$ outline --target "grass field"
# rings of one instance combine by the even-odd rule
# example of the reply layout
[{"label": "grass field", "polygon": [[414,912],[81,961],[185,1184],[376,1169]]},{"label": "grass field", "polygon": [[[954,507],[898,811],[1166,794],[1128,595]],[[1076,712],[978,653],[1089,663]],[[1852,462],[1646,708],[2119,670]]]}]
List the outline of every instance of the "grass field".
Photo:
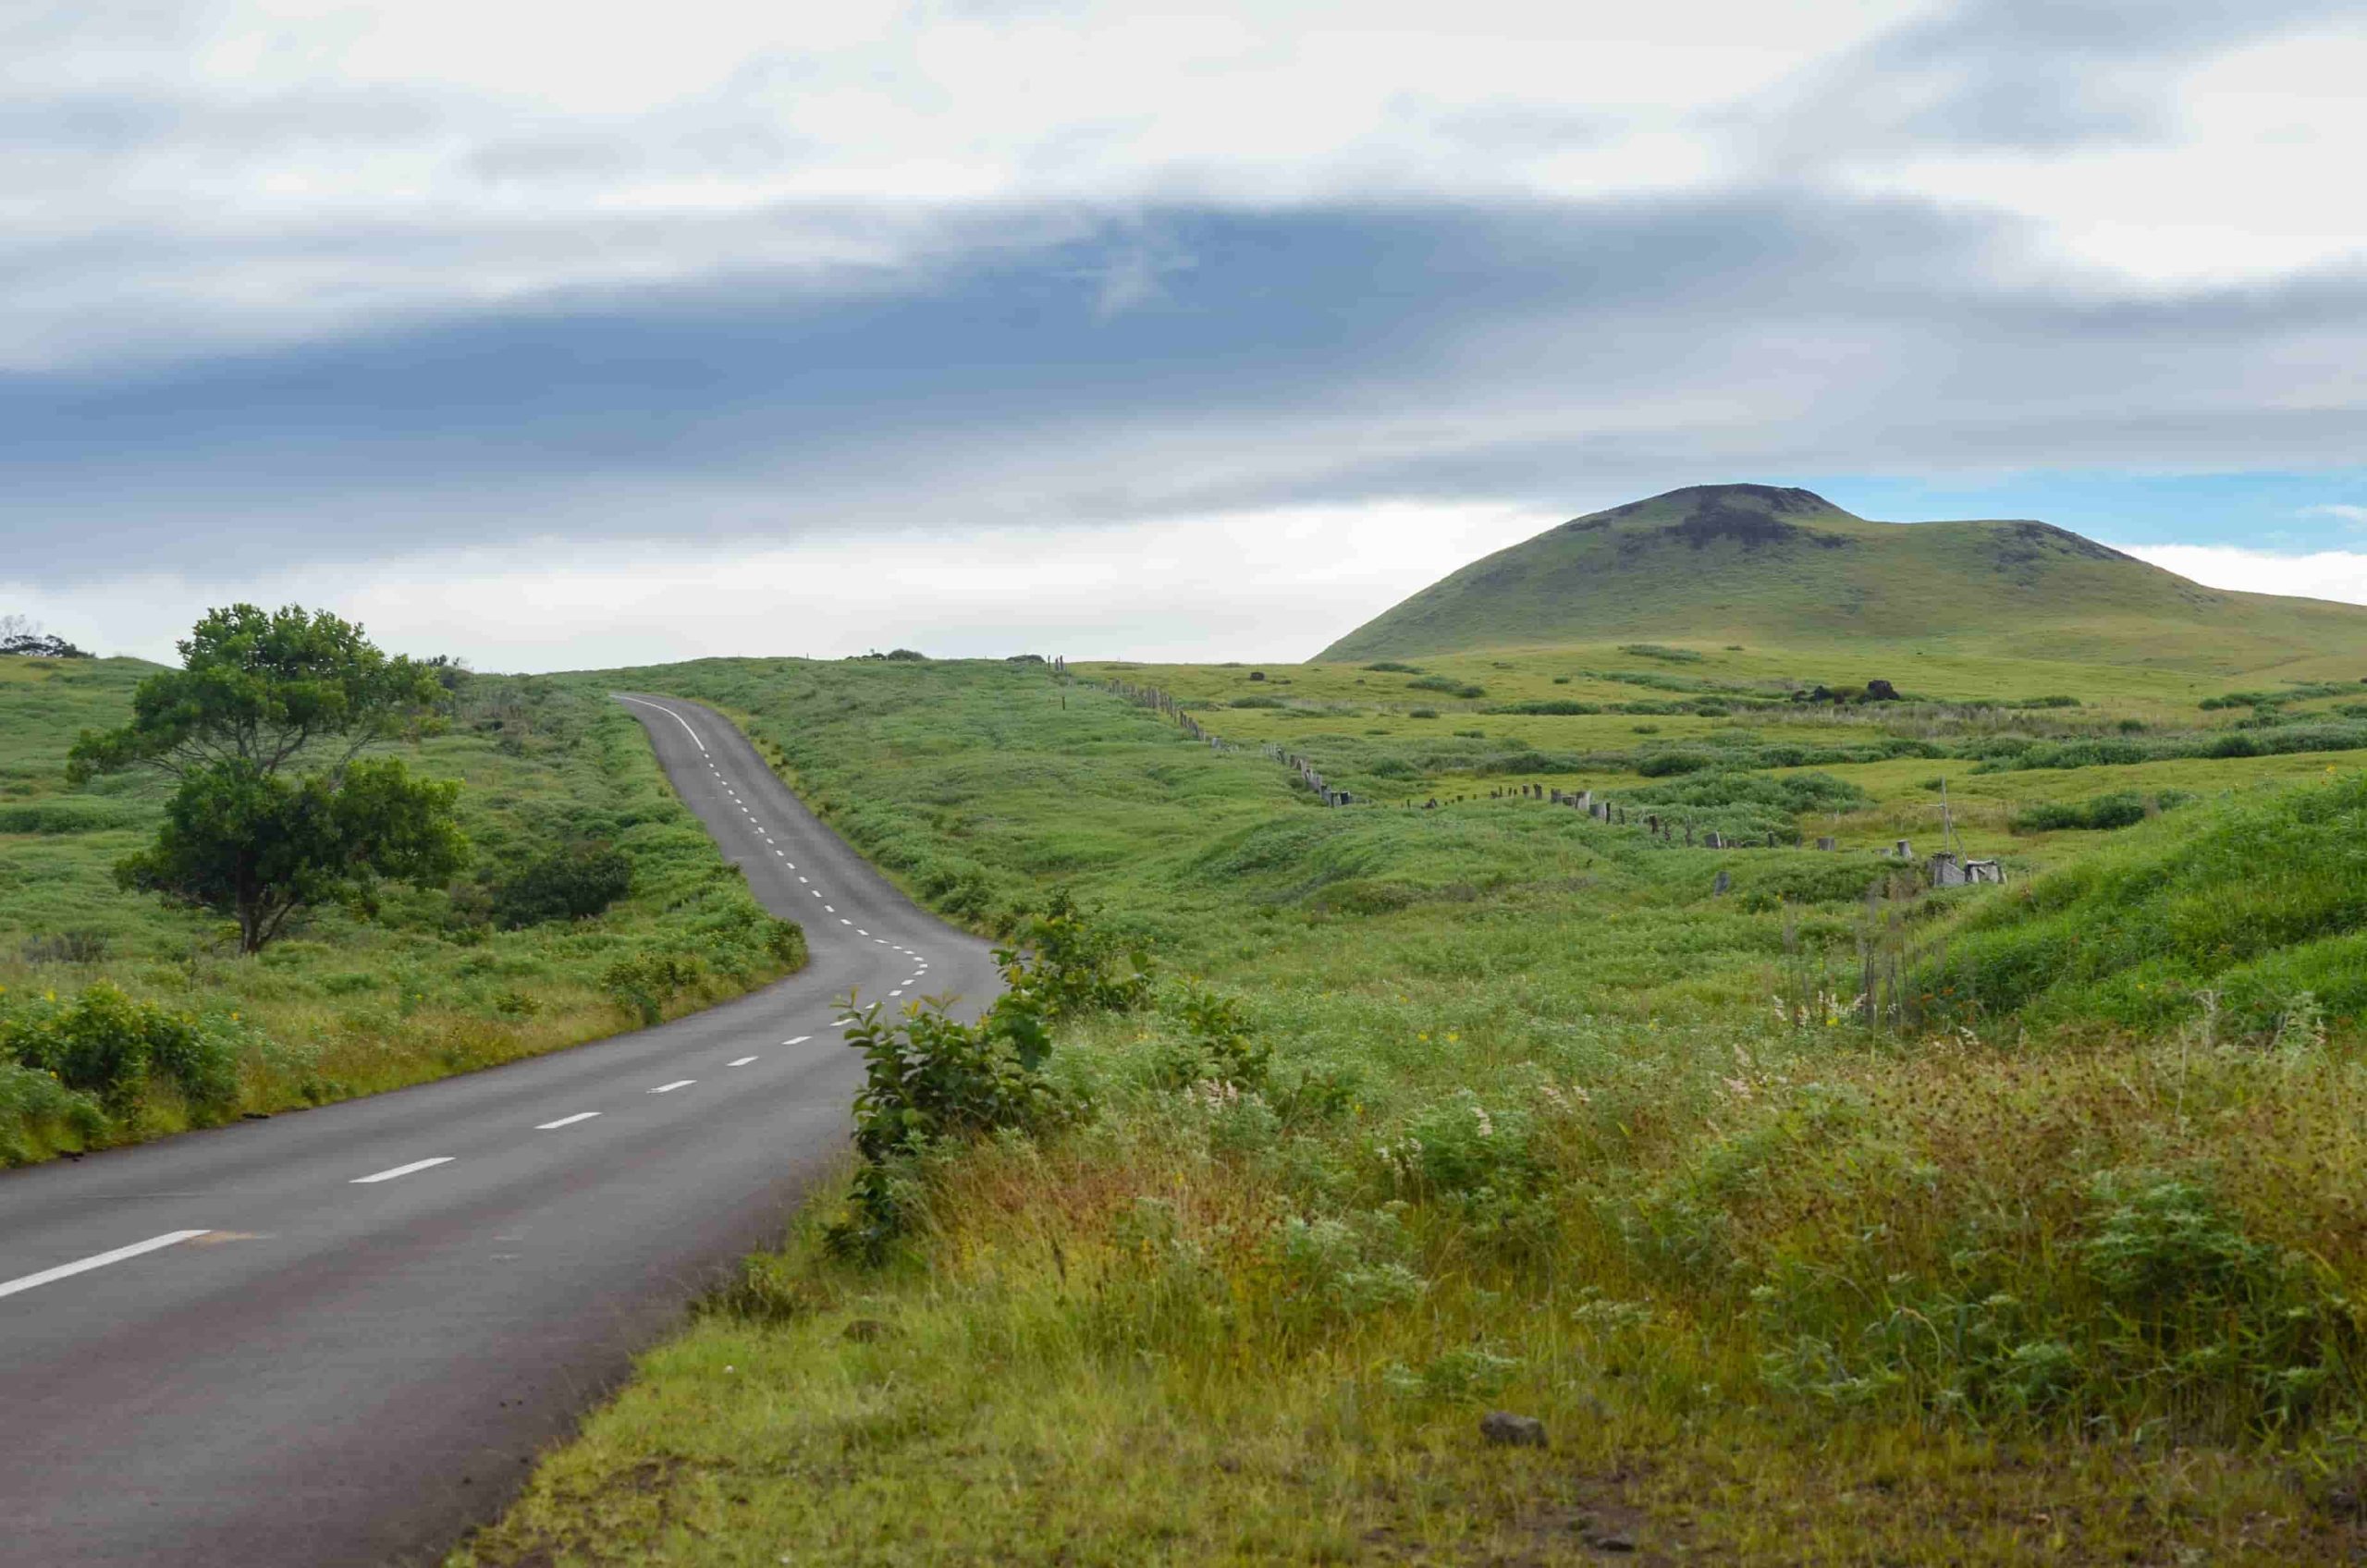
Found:
[{"label": "grass field", "polygon": [[[62,1005],[99,981],[193,1018],[233,1042],[239,1060],[236,1100],[213,1114],[264,1113],[399,1086],[594,1038],[639,1023],[602,979],[619,962],[651,953],[695,959],[699,980],[663,1002],[663,1011],[686,1011],[771,979],[797,962],[795,948],[774,950],[775,926],[663,778],[638,723],[592,684],[479,678],[469,685],[449,730],[410,755],[420,771],[464,782],[460,805],[475,864],[456,889],[390,890],[374,915],[326,909],[254,959],[240,959],[226,923],[117,888],[109,868],[154,830],[165,790],[158,778],[128,774],[70,790],[64,778],[66,753],[79,730],[120,723],[146,664],[0,657],[0,1019]],[[632,891],[598,919],[504,929],[486,919],[472,894],[561,845],[613,842],[632,863]],[[164,1086],[99,1125],[23,1070],[0,1064],[0,1160],[10,1163],[178,1130],[193,1114]]]},{"label": "grass field", "polygon": [[[2361,1361],[2367,1252],[2360,1028],[2337,980],[2360,921],[2342,858],[2312,870],[2359,810],[2361,749],[2229,753],[2228,738],[2343,741],[2350,670],[2215,672],[1944,655],[1879,669],[1843,651],[1606,644],[1359,665],[1083,669],[1066,682],[1031,665],[712,660],[606,678],[710,701],[736,715],[810,802],[920,898],[985,930],[1064,887],[1160,955],[1157,1003],[1069,1029],[1049,1064],[1069,1116],[932,1153],[907,1172],[926,1218],[884,1266],[848,1263],[821,1243],[831,1203],[703,1311],[455,1562],[2346,1562],[2364,1550]],[[1839,839],[1841,850],[1690,848],[1498,790],[1533,782],[1611,795]],[[1873,852],[1900,835],[1936,849],[1942,778],[1964,850],[2006,861],[2007,887],[1926,891]],[[1237,1002],[1266,1060],[1217,1069],[1191,1023],[1202,986]],[[1238,750],[1215,751],[1098,683],[1108,674],[1170,692]],[[1880,679],[1913,700],[1838,709],[1791,703],[1783,685]],[[1376,803],[1324,810],[1260,749],[1273,741]],[[1544,1422],[1544,1449],[1483,1443],[1478,1418],[1501,1407]],[[2015,828],[2044,802],[2128,827]],[[1553,701],[1628,711],[1493,713],[1490,706]],[[2066,934],[2119,932],[2102,956],[2068,950]],[[1674,772],[1650,759],[1677,749],[1711,759]]]}]

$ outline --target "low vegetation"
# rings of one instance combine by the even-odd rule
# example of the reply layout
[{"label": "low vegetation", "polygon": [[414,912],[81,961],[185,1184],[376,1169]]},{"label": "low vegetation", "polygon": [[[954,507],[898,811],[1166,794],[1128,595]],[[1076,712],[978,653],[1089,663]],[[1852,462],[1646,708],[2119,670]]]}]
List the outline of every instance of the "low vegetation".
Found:
[{"label": "low vegetation", "polygon": [[[858,1037],[874,1069],[861,1170],[674,1340],[457,1562],[1587,1562],[1703,1555],[1737,1562],[2343,1562],[2361,1552],[2367,1220],[2359,999],[2361,759],[2199,756],[1946,778],[1922,748],[1946,726],[2164,724],[2196,712],[2184,676],[2091,670],[2075,708],[1948,708],[1949,698],[1815,710],[1784,741],[1746,721],[1669,717],[1668,750],[1702,763],[1647,775],[1601,715],[1505,716],[1484,737],[1421,735],[1407,706],[1310,733],[1259,707],[1212,716],[1235,750],[1215,750],[1083,678],[946,661],[907,668],[719,660],[618,677],[731,710],[805,797],[926,902],[1039,953],[1053,913],[1102,953],[1148,951],[1126,1006],[1065,1012],[1040,1039],[946,1035],[930,1007],[868,1014]],[[1553,756],[1525,778],[1840,841],[1838,849],[1693,850],[1490,786],[1490,758]],[[2005,855],[2007,886],[1936,890],[1873,848],[1944,827],[1970,852]],[[1915,691],[2061,690],[2065,668],[1932,660]],[[1332,777],[1373,778],[1386,804],[1325,810],[1258,746],[1281,737]],[[1468,662],[1511,701],[1572,678],[1567,651]],[[1292,672],[1299,701],[1373,704],[1378,670],[1323,665]],[[1240,671],[1129,668],[1126,677],[1198,701],[1239,693]],[[1492,1408],[1539,1418],[1546,1448],[1490,1444],[1478,1418]],[[1813,674],[1800,655],[1726,649],[1703,666]],[[2012,832],[2042,802],[2068,815]]]}]

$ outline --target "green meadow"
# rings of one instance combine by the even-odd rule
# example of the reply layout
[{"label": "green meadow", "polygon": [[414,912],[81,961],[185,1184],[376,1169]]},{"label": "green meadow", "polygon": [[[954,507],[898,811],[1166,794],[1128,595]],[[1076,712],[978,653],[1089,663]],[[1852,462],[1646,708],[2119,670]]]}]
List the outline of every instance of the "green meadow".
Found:
[{"label": "green meadow", "polygon": [[[203,1105],[159,1076],[129,1101],[101,1105],[0,1054],[0,1164],[153,1136],[227,1116],[263,1114],[392,1088],[573,1044],[736,995],[801,962],[802,938],[767,917],[662,776],[638,723],[593,685],[480,676],[466,682],[442,733],[398,753],[428,776],[460,780],[462,823],[475,851],[469,870],[450,888],[386,888],[373,910],[323,909],[254,959],[241,959],[226,922],[117,888],[111,867],[154,833],[166,788],[155,775],[123,774],[68,789],[66,753],[79,732],[122,723],[135,685],[155,668],[137,661],[0,657],[0,1032],[73,1026],[78,1000],[96,986],[162,1011],[227,1059],[232,1081]],[[501,894],[533,867],[592,845],[620,851],[630,867],[629,890],[595,919],[513,922]],[[673,987],[623,986],[664,957]]]},{"label": "green meadow", "polygon": [[[803,795],[924,903],[989,933],[1066,891],[1156,964],[1149,1006],[1073,1020],[1045,1064],[1052,1111],[905,1158],[893,1174],[912,1222],[883,1260],[847,1256],[830,1195],[666,1344],[455,1563],[1834,1562],[2345,1562],[2365,1550],[2361,1359],[2367,1228],[2359,930],[2367,672],[2329,655],[2231,670],[2202,646],[2099,664],[1809,641],[1791,648],[1630,641],[1278,668],[723,659],[579,679],[698,697],[733,715]],[[2002,861],[2005,885],[1932,889],[1914,871],[1947,833],[1962,854]],[[1779,844],[1719,851],[1649,836],[1643,811]],[[1305,755],[1359,803],[1325,809],[1264,748]],[[1110,679],[1170,692],[1222,750],[1105,686]],[[1625,826],[1514,793],[1533,784],[1625,802]],[[1542,1422],[1544,1447],[1484,1441],[1480,1417],[1500,1409]],[[1902,700],[1834,704],[1793,697],[1878,680]]]}]

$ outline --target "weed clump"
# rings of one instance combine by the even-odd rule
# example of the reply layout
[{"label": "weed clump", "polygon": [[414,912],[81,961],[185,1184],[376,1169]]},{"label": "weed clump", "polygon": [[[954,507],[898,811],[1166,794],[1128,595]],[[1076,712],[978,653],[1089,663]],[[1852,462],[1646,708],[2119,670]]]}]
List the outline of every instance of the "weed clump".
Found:
[{"label": "weed clump", "polygon": [[[1083,913],[1061,892],[1043,913],[1024,919],[1011,947],[994,949],[1006,988],[975,1023],[960,1023],[933,999],[911,1004],[891,1017],[878,1002],[859,1008],[852,996],[843,1003],[854,1016],[845,1038],[865,1060],[865,1084],[854,1098],[855,1146],[864,1162],[851,1183],[849,1214],[825,1232],[830,1248],[843,1256],[877,1261],[913,1223],[918,1207],[915,1163],[936,1147],[999,1130],[1031,1131],[1057,1120],[1071,1108],[1042,1069],[1051,1048],[1051,1026],[1098,1012],[1136,1011],[1150,999],[1148,959]],[[1220,1010],[1203,1009],[1213,1028],[1227,1022]]]}]

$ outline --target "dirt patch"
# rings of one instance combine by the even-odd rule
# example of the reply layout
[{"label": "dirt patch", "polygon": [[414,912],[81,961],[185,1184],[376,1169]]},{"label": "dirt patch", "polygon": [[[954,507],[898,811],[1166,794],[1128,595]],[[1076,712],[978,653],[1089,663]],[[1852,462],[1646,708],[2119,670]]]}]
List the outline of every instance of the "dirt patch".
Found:
[{"label": "dirt patch", "polygon": [[2135,558],[2060,527],[2026,519],[1997,524],[1991,540],[1992,556],[1999,570],[2008,571],[2025,570],[2052,558],[2070,557],[2094,560],[2135,562]]},{"label": "dirt patch", "polygon": [[1777,512],[1790,508],[1768,509],[1734,503],[1727,491],[1706,493],[1684,520],[1666,532],[1698,551],[1716,543],[1732,543],[1748,551],[1795,544],[1838,549],[1850,543],[1846,536],[1821,532],[1784,521]]}]

